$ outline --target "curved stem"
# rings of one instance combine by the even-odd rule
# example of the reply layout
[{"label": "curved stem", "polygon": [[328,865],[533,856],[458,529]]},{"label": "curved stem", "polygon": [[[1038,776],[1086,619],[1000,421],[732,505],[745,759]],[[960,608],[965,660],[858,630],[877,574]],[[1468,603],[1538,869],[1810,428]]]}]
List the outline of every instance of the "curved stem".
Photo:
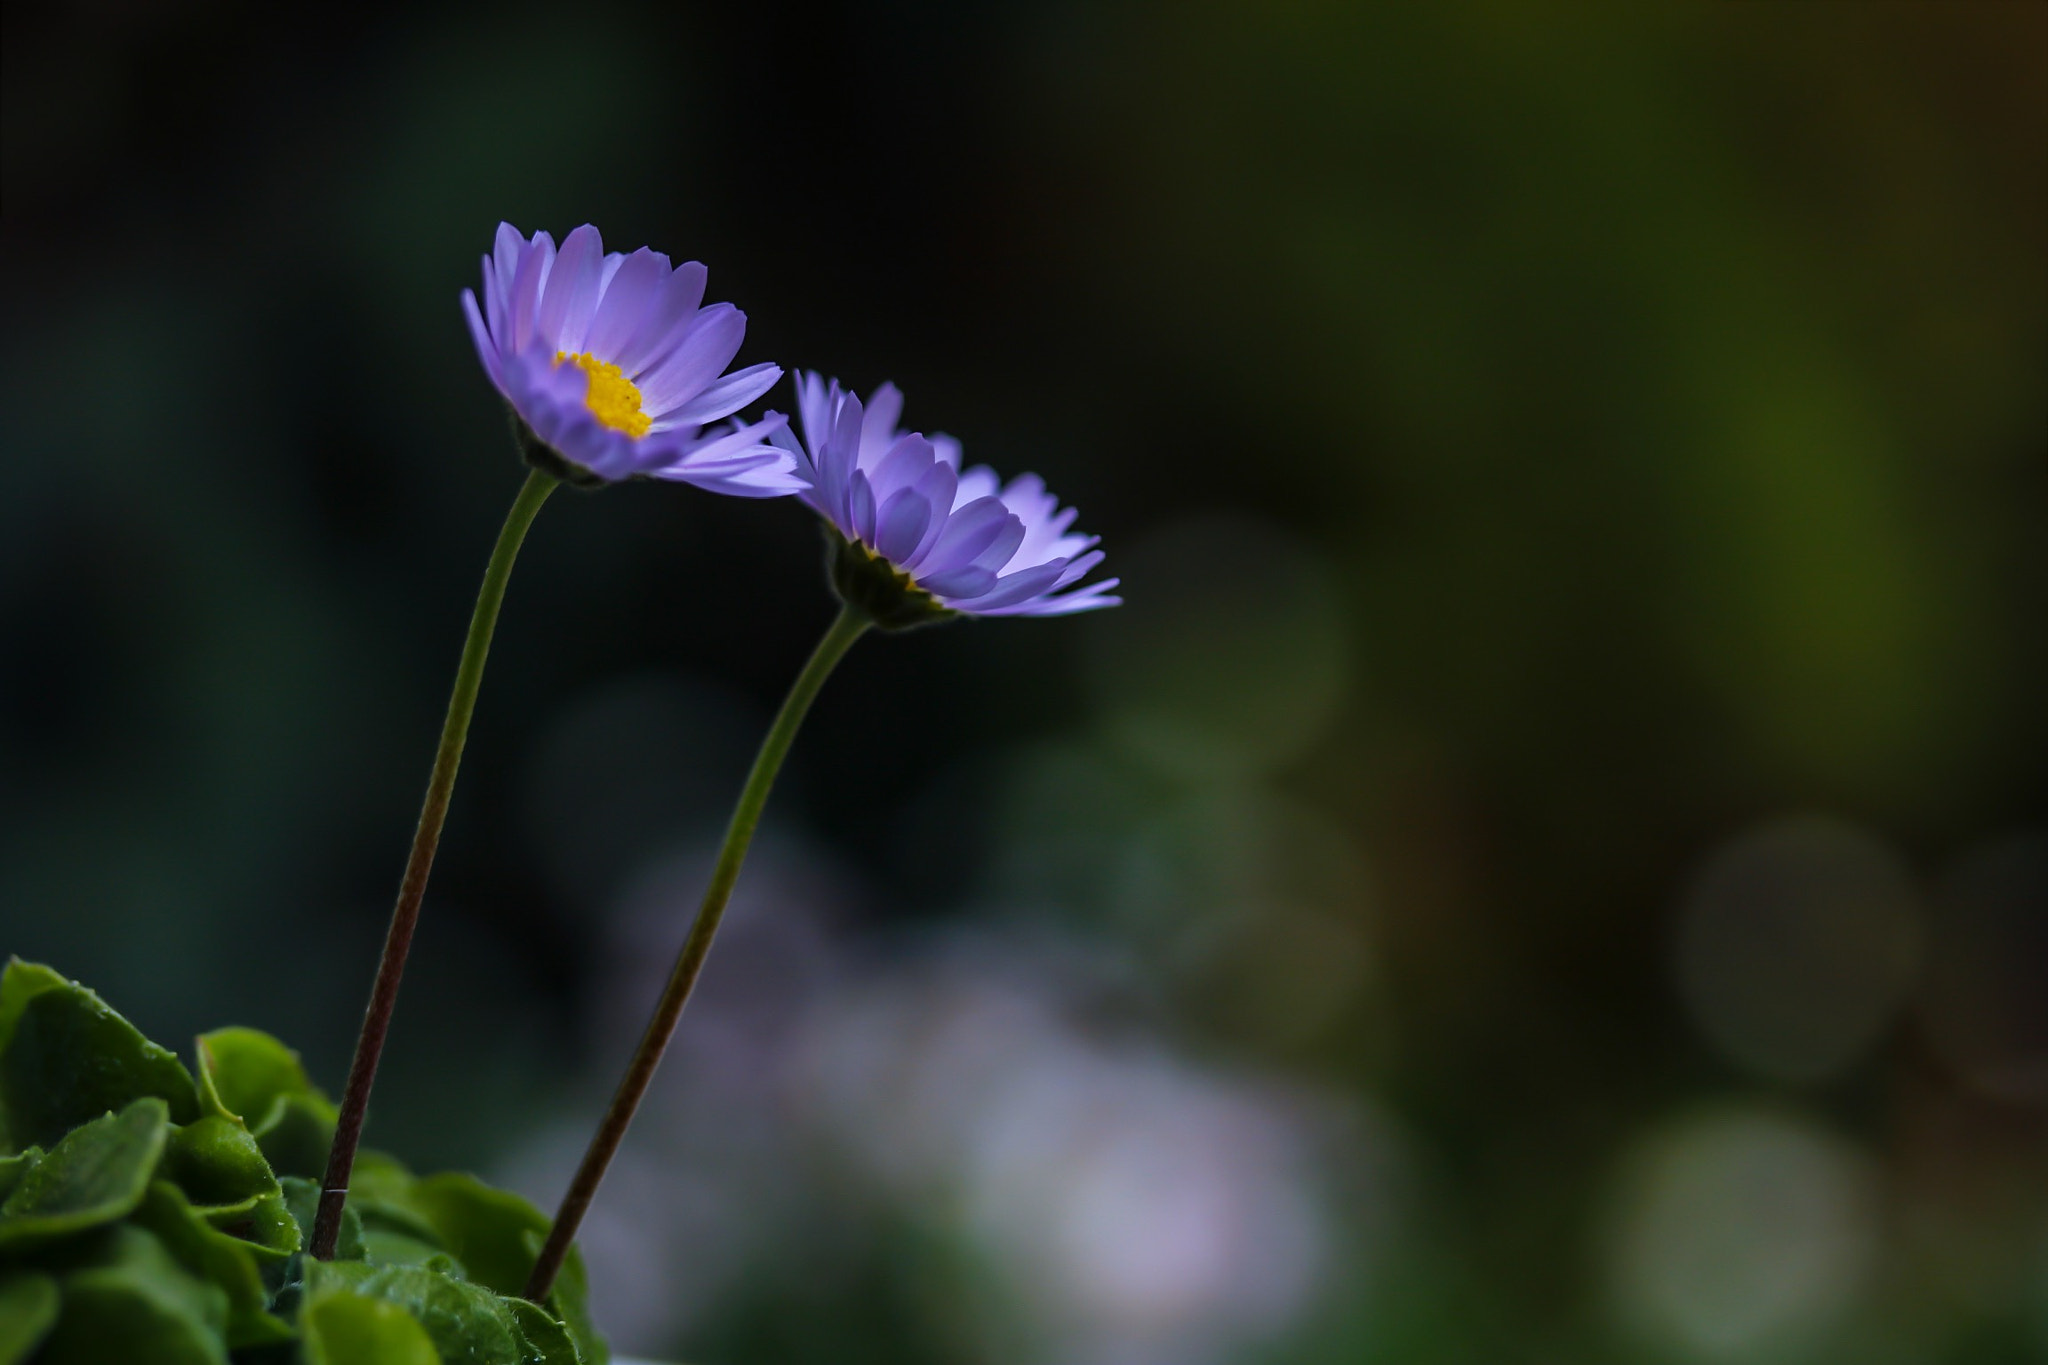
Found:
[{"label": "curved stem", "polygon": [[525,1288],[523,1297],[536,1302],[545,1301],[595,1194],[652,1079],[698,977],[739,874],[777,773],[813,700],[839,660],[872,623],[864,614],[844,606],[797,678],[762,744],[737,802],[705,896],[658,1003],[608,1109],[568,1189]]},{"label": "curved stem", "polygon": [[535,469],[529,472],[500,531],[475,605],[423,805],[344,1092],[309,1246],[312,1256],[324,1260],[332,1258],[369,1099],[455,780],[496,622],[512,568],[529,527],[558,480]]}]

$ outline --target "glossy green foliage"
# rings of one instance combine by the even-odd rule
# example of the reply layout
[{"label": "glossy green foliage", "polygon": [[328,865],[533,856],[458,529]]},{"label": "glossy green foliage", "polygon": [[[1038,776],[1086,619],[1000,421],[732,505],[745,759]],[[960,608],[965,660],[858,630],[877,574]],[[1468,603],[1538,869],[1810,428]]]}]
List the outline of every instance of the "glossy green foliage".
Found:
[{"label": "glossy green foliage", "polygon": [[296,1053],[268,1035],[250,1028],[226,1028],[202,1035],[198,1041],[201,1084],[216,1111],[239,1117],[276,1174],[318,1178],[324,1165],[336,1117],[335,1106],[310,1083]]},{"label": "glossy green foliage", "polygon": [[0,975],[0,1151],[17,1151],[31,1145],[51,1146],[72,1128],[148,1095],[164,1100],[171,1121],[185,1124],[198,1116],[198,1096],[191,1076],[173,1053],[149,1041],[94,994],[45,967],[12,959]]},{"label": "glossy green foliage", "polygon": [[165,1148],[170,1126],[163,1101],[152,1098],[138,1099],[117,1114],[106,1114],[65,1134],[51,1151],[22,1174],[0,1209],[0,1252],[19,1252],[123,1219],[140,1203]]},{"label": "glossy green foliage", "polygon": [[64,1270],[58,1277],[60,1306],[58,1317],[35,1359],[38,1365],[102,1365],[116,1361],[148,1361],[171,1365],[224,1365],[227,1360],[228,1295],[221,1288],[187,1271],[155,1235],[126,1222],[96,1231],[52,1260]]},{"label": "glossy green foliage", "polygon": [[460,1173],[415,1177],[400,1161],[376,1152],[361,1152],[334,1262],[314,1263],[303,1255],[335,1113],[288,1048],[254,1029],[221,1029],[198,1040],[196,1077],[92,994],[46,968],[13,960],[0,978],[0,1323],[0,1365],[71,1365],[126,1360],[203,1365],[605,1365],[609,1353],[588,1319],[582,1263],[573,1256],[546,1306],[517,1299],[548,1223],[528,1202]]},{"label": "glossy green foliage", "polygon": [[378,1265],[366,1262],[332,1262],[308,1267],[306,1300],[315,1305],[328,1293],[345,1292],[398,1305],[423,1327],[441,1358],[455,1365],[523,1365],[530,1358],[525,1337],[506,1301],[480,1286],[467,1282],[453,1259],[443,1256],[426,1265]]},{"label": "glossy green foliage", "polygon": [[227,1297],[226,1343],[232,1348],[289,1341],[294,1334],[290,1324],[268,1311],[272,1293],[264,1272],[274,1265],[280,1268],[288,1255],[212,1227],[175,1184],[160,1180],[153,1182],[133,1221],[156,1235],[185,1269],[220,1288]]},{"label": "glossy green foliage", "polygon": [[443,1360],[426,1329],[403,1306],[384,1300],[338,1289],[309,1302],[301,1314],[306,1365],[442,1365]]}]

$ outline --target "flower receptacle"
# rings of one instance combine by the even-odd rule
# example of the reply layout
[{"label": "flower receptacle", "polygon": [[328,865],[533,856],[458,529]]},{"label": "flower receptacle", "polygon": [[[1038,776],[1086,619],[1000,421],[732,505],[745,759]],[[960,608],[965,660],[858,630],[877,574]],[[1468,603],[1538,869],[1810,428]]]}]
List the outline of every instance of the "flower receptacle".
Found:
[{"label": "flower receptacle", "polygon": [[515,443],[523,460],[527,465],[572,487],[589,490],[604,487],[608,482],[584,466],[569,459],[544,441],[509,404],[508,411]]},{"label": "flower receptacle", "polygon": [[917,586],[911,577],[858,541],[845,539],[829,526],[824,527],[828,546],[828,572],[835,593],[842,602],[861,613],[881,629],[894,632],[947,621],[963,614],[945,606],[931,593]]}]

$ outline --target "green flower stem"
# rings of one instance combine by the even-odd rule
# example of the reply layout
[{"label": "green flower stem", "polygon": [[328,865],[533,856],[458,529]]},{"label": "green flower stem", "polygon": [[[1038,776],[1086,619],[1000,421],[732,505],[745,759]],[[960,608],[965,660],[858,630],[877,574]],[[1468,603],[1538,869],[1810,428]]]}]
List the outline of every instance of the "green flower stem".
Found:
[{"label": "green flower stem", "polygon": [[532,469],[520,489],[494,547],[473,612],[425,798],[346,1085],[309,1246],[312,1256],[325,1261],[333,1256],[371,1090],[392,1017],[403,972],[459,766],[495,626],[515,560],[531,523],[559,481],[551,475]]},{"label": "green flower stem", "polygon": [[656,1071],[698,977],[739,874],[777,774],[811,704],[837,663],[872,623],[867,615],[848,605],[841,610],[794,683],[761,746],[732,815],[709,886],[660,999],[606,1113],[562,1201],[549,1234],[526,1285],[523,1297],[539,1303],[546,1299],[593,1198]]}]

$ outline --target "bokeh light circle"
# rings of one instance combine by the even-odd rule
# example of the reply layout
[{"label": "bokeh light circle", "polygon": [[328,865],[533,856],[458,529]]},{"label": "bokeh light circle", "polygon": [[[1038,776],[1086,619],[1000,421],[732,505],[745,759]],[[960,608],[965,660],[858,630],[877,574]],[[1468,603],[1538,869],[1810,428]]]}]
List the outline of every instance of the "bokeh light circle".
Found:
[{"label": "bokeh light circle", "polygon": [[1902,864],[1881,842],[1849,824],[1820,815],[1775,820],[1738,837],[1708,860],[1695,877],[1681,904],[1675,944],[1678,988],[1699,1029],[1726,1058],[1759,1076],[1786,1081],[1812,1081],[1838,1074],[1864,1052],[1904,1002],[1915,977],[1920,937],[1915,892]]},{"label": "bokeh light circle", "polygon": [[1853,1147],[1799,1119],[1762,1110],[1735,1109],[1693,1116],[1651,1136],[1622,1164],[1607,1252],[1609,1285],[1615,1308],[1630,1335],[1684,1358],[1703,1361],[1755,1361],[1818,1337],[1840,1320],[1862,1285],[1875,1251],[1875,1192],[1867,1163]]}]

